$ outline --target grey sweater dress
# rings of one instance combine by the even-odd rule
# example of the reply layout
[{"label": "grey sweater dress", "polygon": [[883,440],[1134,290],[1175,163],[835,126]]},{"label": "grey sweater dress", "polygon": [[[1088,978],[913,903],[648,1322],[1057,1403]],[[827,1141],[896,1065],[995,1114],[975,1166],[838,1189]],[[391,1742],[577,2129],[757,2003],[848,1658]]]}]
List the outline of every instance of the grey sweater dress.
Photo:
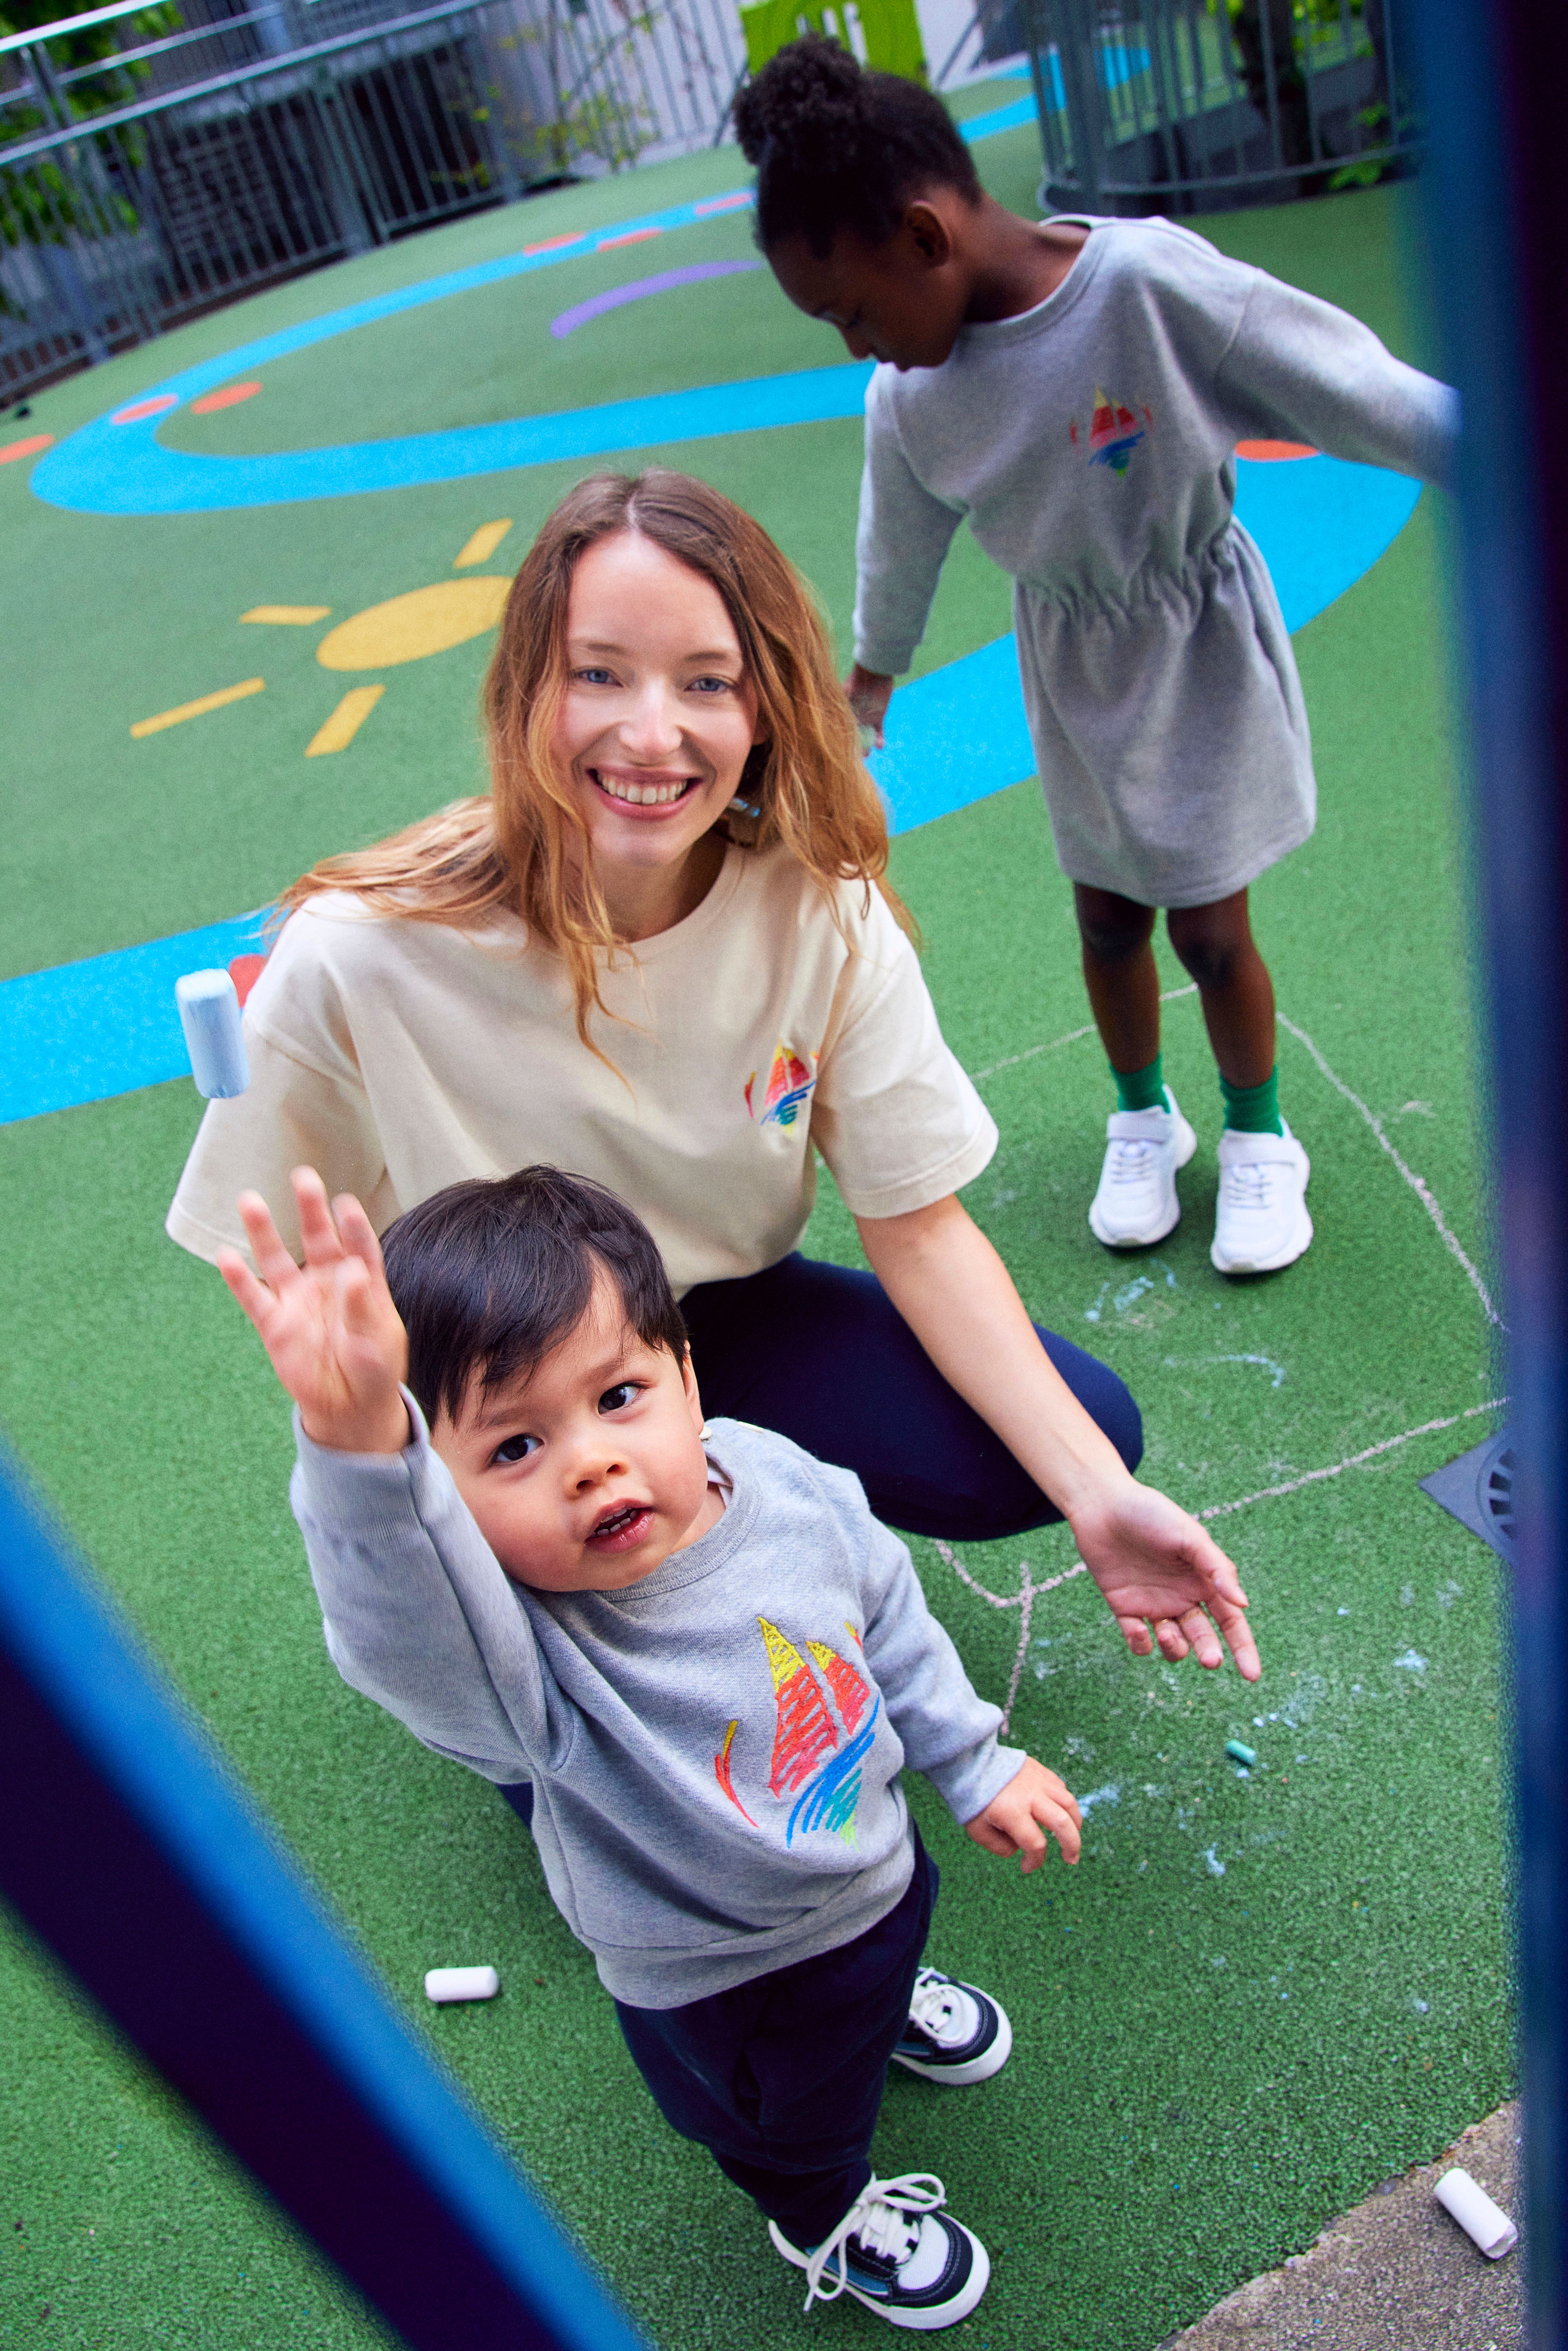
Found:
[{"label": "grey sweater dress", "polygon": [[1289,636],[1262,555],[1232,514],[1237,441],[1275,437],[1441,483],[1449,479],[1458,427],[1458,394],[1394,358],[1369,329],[1335,308],[1222,255],[1198,235],[1166,221],[1095,220],[1063,285],[1030,313],[964,329],[949,359],[936,370],[876,369],[867,391],[854,656],[868,670],[896,674],[910,664],[954,530],[966,515],[980,545],[1013,578],[1015,626],[1026,708],[1061,868],[1073,880],[1162,908],[1209,904],[1244,886],[1312,832],[1316,801],[1308,724]]}]

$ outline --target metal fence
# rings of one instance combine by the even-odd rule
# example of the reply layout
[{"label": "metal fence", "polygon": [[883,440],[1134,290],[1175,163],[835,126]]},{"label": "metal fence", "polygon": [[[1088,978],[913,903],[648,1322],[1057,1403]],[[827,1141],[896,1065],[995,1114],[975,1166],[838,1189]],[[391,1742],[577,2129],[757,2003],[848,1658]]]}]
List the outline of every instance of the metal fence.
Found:
[{"label": "metal fence", "polygon": [[1143,0],[1120,7],[1094,0],[1015,0],[1027,14],[1045,162],[1040,202],[1048,207],[1113,214],[1216,210],[1375,181],[1403,165],[1420,145],[1421,126],[1386,0]]},{"label": "metal fence", "polygon": [[280,277],[557,180],[714,143],[722,136],[745,55],[733,0],[444,0],[396,12],[396,0],[269,0],[222,16],[223,0],[118,0],[116,5],[0,43],[0,402]]}]

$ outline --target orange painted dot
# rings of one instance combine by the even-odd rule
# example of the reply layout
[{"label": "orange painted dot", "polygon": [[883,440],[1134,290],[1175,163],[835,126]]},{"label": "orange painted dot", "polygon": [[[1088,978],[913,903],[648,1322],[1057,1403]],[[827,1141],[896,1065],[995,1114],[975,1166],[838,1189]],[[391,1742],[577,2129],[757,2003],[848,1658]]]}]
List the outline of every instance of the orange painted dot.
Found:
[{"label": "orange painted dot", "polygon": [[525,257],[553,251],[581,242],[587,232],[578,232],[569,235],[565,235],[523,248]]},{"label": "orange painted dot", "polygon": [[1321,454],[1312,446],[1282,440],[1257,439],[1239,442],[1237,445],[1237,455],[1254,461],[1279,462],[1310,457]]},{"label": "orange painted dot", "polygon": [[204,395],[192,402],[193,413],[204,414],[223,410],[246,401],[260,393],[264,388],[260,381],[251,381],[224,387]]},{"label": "orange painted dot", "polygon": [[235,984],[239,1003],[243,1007],[250,992],[265,967],[266,958],[256,955],[246,955],[232,959],[228,967],[229,973]]},{"label": "orange painted dot", "polygon": [[110,421],[116,425],[121,425],[159,414],[177,404],[177,396],[172,393],[164,393],[133,403],[115,413]]},{"label": "orange painted dot", "polygon": [[657,227],[649,227],[632,231],[618,236],[601,240],[597,250],[605,251],[647,240],[662,233]]},{"label": "orange painted dot", "polygon": [[0,447],[0,465],[22,460],[52,445],[55,436],[47,433],[21,439]]}]

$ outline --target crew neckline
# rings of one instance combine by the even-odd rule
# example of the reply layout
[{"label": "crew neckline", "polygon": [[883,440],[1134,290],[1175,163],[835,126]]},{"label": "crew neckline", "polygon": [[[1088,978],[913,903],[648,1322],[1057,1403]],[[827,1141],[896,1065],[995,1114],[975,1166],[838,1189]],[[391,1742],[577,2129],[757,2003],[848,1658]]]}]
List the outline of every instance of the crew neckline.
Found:
[{"label": "crew neckline", "polygon": [[707,893],[694,909],[675,924],[642,940],[617,944],[612,952],[616,960],[625,956],[639,964],[653,963],[667,953],[679,952],[701,934],[703,927],[727,910],[739,887],[746,862],[758,854],[729,841],[726,844],[724,860]]},{"label": "crew neckline", "polygon": [[1005,319],[965,325],[960,330],[956,349],[989,349],[1009,341],[1023,340],[1046,326],[1051,326],[1078,301],[1097,270],[1103,247],[1098,233],[1109,224],[1092,215],[1062,214],[1052,216],[1052,223],[1083,226],[1088,234],[1064,280],[1049,295],[1028,310]]}]

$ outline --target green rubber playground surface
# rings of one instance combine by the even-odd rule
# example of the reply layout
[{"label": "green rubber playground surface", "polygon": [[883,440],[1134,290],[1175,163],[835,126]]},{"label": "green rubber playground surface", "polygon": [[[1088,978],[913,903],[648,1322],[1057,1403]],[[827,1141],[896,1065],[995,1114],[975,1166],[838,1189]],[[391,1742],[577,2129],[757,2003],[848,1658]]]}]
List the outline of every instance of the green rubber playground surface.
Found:
[{"label": "green rubber playground surface", "polygon": [[[1511,2093],[1499,1564],[1416,1486],[1498,1426],[1448,658],[1442,633],[1440,507],[1431,494],[1379,563],[1298,638],[1322,792],[1317,837],[1258,886],[1254,919],[1280,994],[1281,1103],[1312,1156],[1313,1250],[1282,1278],[1228,1285],[1208,1266],[1220,1100],[1191,995],[1167,1005],[1166,1070],[1200,1134],[1178,1232],[1152,1258],[1110,1260],[1086,1229],[1109,1096],[1037,788],[1022,784],[901,839],[894,873],[919,916],[944,1029],[998,1119],[1002,1147],[966,1202],[1005,1254],[1035,1315],[1110,1360],[1145,1407],[1148,1476],[1212,1521],[1241,1568],[1266,1665],[1260,1686],[1129,1660],[1082,1575],[1018,1606],[1023,1562],[1035,1584],[1072,1565],[1063,1531],[961,1552],[969,1584],[926,1542],[916,1562],[980,1689],[1001,1699],[1017,1674],[1014,1734],[1092,1801],[1082,1866],[1023,1880],[972,1846],[915,1782],[915,1808],[945,1876],[931,1956],[993,1988],[1013,2016],[1017,2053],[1003,2075],[951,2101],[909,2078],[891,2085],[874,2158],[883,2173],[933,2169],[993,2253],[994,2285],[955,2338],[981,2351],[1148,2351]],[[650,2334],[666,2347],[880,2340],[871,2314],[841,2305],[811,2315],[748,2206],[653,2114],[583,1950],[550,1910],[529,1840],[486,1784],[427,1754],[332,1672],[286,1499],[291,1445],[280,1396],[216,1276],[167,1242],[161,1222],[201,1109],[183,1081],[0,1130],[0,1422],[166,1669],[415,2021]],[[315,664],[316,632],[242,624],[259,602],[358,611],[444,577],[477,527],[512,519],[486,570],[509,571],[575,466],[235,514],[107,520],[44,507],[17,464],[0,469],[11,884],[0,911],[0,977],[133,943],[256,906],[319,854],[376,836],[481,779],[475,704],[487,639],[403,664],[345,753],[303,756],[345,684]],[[371,2346],[381,2330],[13,1928],[0,1936],[0,2343],[18,2346]],[[171,430],[183,445],[235,454],[427,429],[831,361],[836,350],[754,272],[603,317],[559,343],[545,329],[558,311],[637,272],[617,251],[390,321],[268,366],[261,398]],[[43,394],[26,430],[61,434],[201,356],[487,255],[740,184],[733,151],[538,199],[301,280]],[[811,577],[846,641],[860,428],[849,421],[683,445],[666,455],[748,505]],[[1399,194],[1375,191],[1204,225],[1219,244],[1353,308],[1407,357],[1425,355],[1398,289]],[[959,540],[920,666],[970,652],[1009,626],[1007,584]],[[486,2009],[430,2011],[423,1970],[478,1959],[501,1970],[503,1995]],[[135,741],[131,722],[258,674],[266,690],[200,721]],[[1022,210],[1040,169],[1030,131],[977,151],[988,181]],[[657,266],[750,253],[745,216],[662,239]],[[827,1186],[807,1246],[852,1260],[854,1232]],[[1223,1759],[1232,1735],[1259,1750],[1246,1779]]]}]

